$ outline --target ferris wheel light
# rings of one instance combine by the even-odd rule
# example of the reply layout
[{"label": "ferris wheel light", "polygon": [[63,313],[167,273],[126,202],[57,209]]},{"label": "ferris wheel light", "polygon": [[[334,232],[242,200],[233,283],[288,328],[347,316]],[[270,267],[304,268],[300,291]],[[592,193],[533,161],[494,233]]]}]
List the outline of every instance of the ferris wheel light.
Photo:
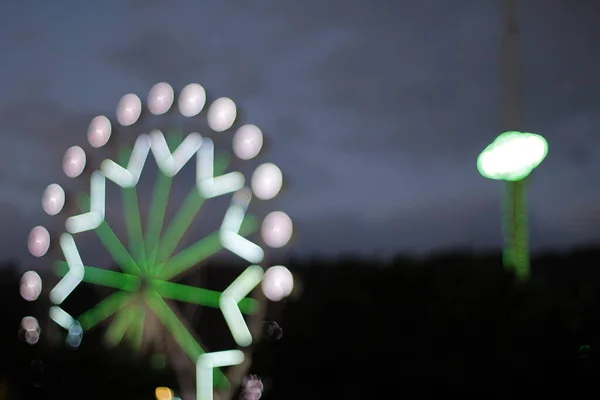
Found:
[{"label": "ferris wheel light", "polygon": [[245,357],[243,352],[238,350],[230,350],[224,351],[201,354],[198,358],[196,365],[197,400],[213,400],[213,369],[228,366],[239,365],[244,361]]},{"label": "ferris wheel light", "polygon": [[103,146],[107,143],[110,138],[112,131],[111,123],[107,117],[103,116],[96,116],[91,122],[88,128],[87,135],[88,141],[93,148],[99,148]]},{"label": "ferris wheel light", "polygon": [[235,103],[229,98],[223,97],[214,101],[209,108],[207,116],[209,127],[216,132],[221,132],[231,128],[231,127],[235,121],[237,114],[237,109]]},{"label": "ferris wheel light", "polygon": [[147,100],[148,108],[151,113],[155,115],[160,115],[164,114],[169,111],[169,110],[173,104],[174,98],[174,90],[167,82],[162,82],[155,85],[149,92]]},{"label": "ferris wheel light", "polygon": [[[80,214],[66,216],[65,233],[55,238],[42,226],[36,226],[29,234],[27,246],[34,257],[46,256],[55,240],[64,257],[55,272],[60,279],[46,294],[51,304],[49,318],[65,330],[66,345],[73,348],[79,347],[84,333],[111,317],[113,322],[106,332],[107,343],[118,344],[127,325],[135,328],[134,344],[139,350],[146,340],[155,341],[158,337],[146,335],[155,327],[145,324],[146,307],[130,303],[130,291],[143,293],[145,303],[163,325],[174,324],[172,334],[177,337],[188,334],[183,320],[170,309],[167,300],[191,302],[199,306],[220,308],[237,347],[247,347],[257,339],[249,329],[252,319],[261,318],[258,310],[265,306],[265,298],[254,299],[251,293],[260,285],[265,274],[259,263],[263,262],[266,249],[284,247],[291,239],[294,224],[284,212],[271,212],[260,222],[248,207],[253,195],[261,199],[271,199],[281,191],[283,180],[281,171],[274,163],[263,164],[254,170],[251,183],[247,183],[246,175],[231,165],[231,150],[238,160],[251,160],[264,150],[263,132],[255,125],[249,124],[233,128],[238,116],[237,106],[232,99],[225,96],[207,104],[205,88],[198,84],[189,84],[178,94],[167,82],[159,82],[149,90],[146,97],[147,112],[159,116],[171,111],[177,99],[178,111],[185,117],[194,117],[207,108],[207,125],[215,132],[233,131],[233,142],[227,154],[215,154],[214,142],[196,132],[190,133],[183,139],[176,130],[166,134],[150,127],[149,134],[128,129],[136,143],[124,149],[125,155],[131,150],[128,160],[109,156],[92,163],[83,147],[71,146],[64,155],[62,167],[67,177],[76,178],[92,165],[89,193],[78,195]],[[173,279],[214,254],[219,249],[224,249],[252,264],[223,292],[172,283]],[[105,218],[110,199],[106,195],[107,179],[121,188],[132,188],[137,186],[150,154],[154,157],[157,175],[154,189],[149,199],[151,217],[145,225],[141,220],[137,194],[131,191],[123,191],[122,200],[125,207],[126,229],[131,251],[126,251]],[[232,383],[221,368],[242,363],[245,357],[242,351],[204,353],[199,340],[192,338],[196,344],[178,343],[189,358],[197,359],[198,399],[213,399],[213,382],[223,387]],[[95,149],[107,145],[116,126],[128,127],[137,123],[146,111],[140,97],[131,93],[121,97],[116,106],[116,120],[100,114],[87,122],[87,142]],[[184,249],[178,244],[198,212],[203,200],[232,194],[230,204],[217,231]],[[123,271],[111,271],[85,265],[74,238],[75,233],[98,229],[100,241]],[[70,305],[61,306],[85,279],[87,283],[110,286],[119,289],[109,297],[75,319],[70,314]],[[163,224],[168,210],[171,181],[195,156],[195,186],[169,224]],[[272,267],[262,288],[274,302],[288,295],[292,291],[293,279],[285,267]],[[48,215],[65,213],[65,187],[54,183],[45,188],[40,204]],[[29,271],[21,277],[20,295],[29,302],[38,299],[42,291],[42,280],[36,272]],[[19,335],[32,345],[39,340],[39,324],[37,329],[20,330]],[[167,386],[155,390],[156,399],[181,400]],[[252,235],[262,228],[263,243],[255,243]],[[96,312],[102,315],[102,320],[92,316]],[[247,323],[244,315],[251,315]]]},{"label": "ferris wheel light", "polygon": [[35,317],[29,316],[25,316],[27,317],[22,318],[21,325],[22,329],[26,331],[35,331],[39,332],[40,331],[40,327],[38,321]]},{"label": "ferris wheel light", "polygon": [[293,274],[286,268],[284,266],[278,265],[270,268],[265,272],[262,284],[262,291],[267,298],[272,301],[277,302],[290,295],[294,286]]},{"label": "ferris wheel light", "polygon": [[117,108],[117,121],[123,126],[130,126],[137,122],[141,114],[142,108],[141,100],[137,95],[133,94],[128,94],[123,96],[119,102]]},{"label": "ferris wheel light", "polygon": [[31,231],[28,238],[28,249],[33,256],[37,257],[41,257],[45,255],[49,249],[50,243],[50,235],[48,231],[44,227],[40,226],[35,226]]},{"label": "ferris wheel light", "polygon": [[195,155],[202,144],[203,138],[199,133],[194,132],[189,134],[183,141],[175,151],[171,153],[163,133],[159,130],[153,130],[150,134],[151,149],[159,168],[166,176],[171,177],[175,176],[191,158]]},{"label": "ferris wheel light", "polygon": [[64,329],[69,330],[74,323],[74,319],[66,312],[58,306],[52,306],[49,311],[49,315],[51,319]]},{"label": "ferris wheel light", "polygon": [[34,271],[28,271],[23,274],[21,279],[20,286],[20,293],[23,298],[27,301],[34,301],[38,298],[41,293],[42,287],[42,281],[40,276]]},{"label": "ferris wheel light", "polygon": [[272,248],[280,248],[286,245],[291,239],[293,231],[293,224],[291,218],[286,214],[280,211],[276,211],[268,214],[263,221],[261,228],[261,235],[265,243]]},{"label": "ferris wheel light", "polygon": [[80,346],[83,336],[83,330],[79,323],[75,322],[69,327],[66,341],[67,345],[72,348],[77,348]]},{"label": "ferris wheel light", "polygon": [[43,194],[42,201],[42,205],[45,212],[49,215],[55,215],[59,213],[62,209],[65,203],[65,193],[63,189],[60,185],[56,184],[50,184],[45,190]]},{"label": "ferris wheel light", "polygon": [[21,329],[25,331],[25,340],[28,344],[32,345],[38,343],[41,330],[38,321],[35,317],[27,316],[22,319],[21,324]]},{"label": "ferris wheel light", "polygon": [[261,129],[254,125],[245,125],[240,127],[234,136],[233,141],[233,151],[237,157],[243,160],[249,160],[257,156],[263,145],[263,135]]},{"label": "ferris wheel light", "polygon": [[252,175],[251,182],[252,190],[256,197],[262,200],[268,200],[274,198],[281,190],[283,182],[282,172],[275,164],[269,163],[258,166]]},{"label": "ferris wheel light", "polygon": [[50,300],[57,305],[62,303],[75,289],[83,279],[85,272],[84,266],[73,238],[69,233],[63,233],[60,238],[60,245],[69,268],[69,272],[56,284],[49,294]]},{"label": "ferris wheel light", "polygon": [[79,177],[83,171],[85,167],[86,163],[86,155],[84,151],[81,147],[77,146],[73,146],[66,151],[63,160],[63,170],[66,175],[71,178]]},{"label": "ferris wheel light", "polygon": [[182,115],[186,117],[193,117],[200,113],[204,107],[206,102],[206,93],[204,89],[201,85],[193,83],[186,86],[180,93],[178,103],[179,110]]}]

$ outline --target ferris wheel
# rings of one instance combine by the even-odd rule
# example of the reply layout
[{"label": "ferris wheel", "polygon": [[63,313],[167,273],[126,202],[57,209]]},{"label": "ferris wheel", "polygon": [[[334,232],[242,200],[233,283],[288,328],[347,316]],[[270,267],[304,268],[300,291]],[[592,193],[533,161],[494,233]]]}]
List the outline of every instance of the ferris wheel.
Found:
[{"label": "ferris wheel", "polygon": [[[46,187],[42,197],[43,210],[49,215],[66,217],[64,229],[59,235],[51,235],[46,227],[39,225],[30,230],[27,247],[33,256],[51,258],[60,281],[49,291],[49,318],[63,329],[66,344],[75,348],[81,345],[85,332],[106,323],[105,342],[116,346],[126,335],[137,349],[150,337],[150,320],[159,321],[162,331],[167,333],[196,366],[197,400],[212,399],[214,392],[240,383],[241,378],[234,381],[221,369],[248,361],[248,348],[259,339],[251,327],[263,317],[268,301],[279,301],[292,293],[294,277],[285,266],[267,264],[267,251],[286,247],[292,238],[293,222],[287,214],[278,210],[269,211],[260,219],[253,211],[257,203],[262,208],[279,194],[283,185],[283,175],[279,167],[270,162],[262,163],[246,173],[232,167],[234,158],[241,164],[252,161],[265,149],[261,128],[251,124],[237,125],[238,113],[236,104],[229,98],[221,97],[208,104],[205,88],[195,83],[189,84],[177,95],[170,84],[162,82],[152,87],[147,96],[146,108],[136,94],[126,94],[118,103],[114,120],[102,115],[92,118],[87,131],[87,145],[67,148],[63,160],[64,177]],[[211,352],[177,310],[173,302],[181,302],[219,309],[236,346],[224,351]],[[221,292],[179,283],[178,278],[220,252],[229,252],[245,264],[246,268]],[[194,226],[202,222],[195,218],[202,207],[220,197],[228,202],[217,229],[184,249],[180,249],[181,238]],[[176,130],[150,129],[147,134],[136,130],[142,115],[163,116],[175,108],[193,127],[204,114],[208,128],[182,134]],[[117,289],[89,310],[75,316],[64,302],[73,292],[86,289],[86,283]],[[106,248],[119,270],[107,269],[84,257],[78,247],[80,233],[94,231],[98,246]],[[169,222],[165,217],[172,184],[191,163],[194,177],[189,184],[189,193]],[[106,217],[112,203],[107,193],[110,184],[120,191],[127,238],[125,246]],[[21,294],[28,301],[35,301],[43,291],[40,275],[34,270],[25,272],[21,280]],[[114,147],[106,146],[120,135],[130,135],[133,145],[119,147],[117,154],[93,165],[91,152]],[[34,345],[40,338],[40,326],[34,317],[24,317],[22,326],[27,342]],[[89,192],[73,196],[65,189],[64,180],[89,178]],[[152,166],[151,157],[156,161],[156,179],[151,193],[141,193],[140,178]],[[142,221],[139,204],[150,198],[146,222]],[[68,215],[66,204],[75,201],[79,214]],[[229,134],[231,147],[220,148],[217,144]]]}]

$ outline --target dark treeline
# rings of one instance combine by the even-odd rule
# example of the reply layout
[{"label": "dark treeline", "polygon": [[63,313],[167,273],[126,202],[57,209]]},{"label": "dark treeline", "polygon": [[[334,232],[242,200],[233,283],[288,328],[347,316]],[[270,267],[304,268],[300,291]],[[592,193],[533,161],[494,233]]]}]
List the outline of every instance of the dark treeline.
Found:
[{"label": "dark treeline", "polygon": [[[544,255],[533,259],[532,278],[528,283],[516,283],[514,277],[502,269],[499,255],[474,255],[458,254],[438,255],[422,260],[400,258],[384,264],[380,261],[350,257],[333,260],[290,260],[289,267],[298,279],[297,291],[287,300],[272,308],[266,320],[275,320],[283,330],[282,338],[267,337],[254,348],[254,362],[250,372],[259,375],[265,383],[264,399],[359,399],[433,398],[440,395],[459,394],[463,397],[493,399],[521,398],[553,393],[590,396],[596,393],[595,382],[600,371],[594,350],[600,347],[600,249],[584,249],[565,254]],[[101,329],[84,337],[83,345],[76,351],[42,340],[32,347],[19,339],[18,332],[21,317],[34,314],[50,332],[43,300],[29,304],[19,296],[17,266],[9,263],[0,268],[3,326],[0,335],[2,342],[1,372],[10,396],[15,399],[46,398],[125,399],[153,399],[154,388],[161,385],[177,387],[177,380],[168,368],[160,368],[148,357],[134,358],[124,348],[108,351],[100,342]],[[78,290],[73,302],[85,309],[106,295],[94,290]],[[229,280],[223,268],[212,266],[207,275],[221,277],[219,287]],[[200,334],[211,328],[199,324]]]}]

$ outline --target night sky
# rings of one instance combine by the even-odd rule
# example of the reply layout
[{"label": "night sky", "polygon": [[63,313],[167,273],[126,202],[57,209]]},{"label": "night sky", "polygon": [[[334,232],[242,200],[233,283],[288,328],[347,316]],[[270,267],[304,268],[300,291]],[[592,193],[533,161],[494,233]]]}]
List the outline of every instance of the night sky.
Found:
[{"label": "night sky", "polygon": [[[280,165],[289,187],[277,205],[294,219],[298,238],[292,252],[298,255],[391,252],[419,253],[451,248],[482,249],[500,247],[500,183],[482,178],[475,167],[478,153],[500,133],[499,80],[500,14],[499,1],[463,0],[377,1],[348,0],[262,1],[128,1],[108,0],[94,3],[59,0],[49,2],[31,1],[5,2],[0,13],[0,205],[2,255],[33,261],[25,256],[27,235],[31,228],[48,220],[39,203],[46,185],[68,181],[60,169],[63,152],[71,145],[87,146],[85,132],[91,118],[102,113],[114,119],[116,103],[130,91],[144,99],[155,82],[167,81],[177,90],[194,81],[206,87],[211,98],[230,96],[243,112],[243,122],[258,124],[271,142],[268,159]],[[545,135],[551,148],[547,159],[530,179],[531,240],[533,249],[562,248],[600,240],[600,134],[600,75],[599,28],[600,6],[595,0],[523,0],[520,15],[525,74],[525,130]]]}]

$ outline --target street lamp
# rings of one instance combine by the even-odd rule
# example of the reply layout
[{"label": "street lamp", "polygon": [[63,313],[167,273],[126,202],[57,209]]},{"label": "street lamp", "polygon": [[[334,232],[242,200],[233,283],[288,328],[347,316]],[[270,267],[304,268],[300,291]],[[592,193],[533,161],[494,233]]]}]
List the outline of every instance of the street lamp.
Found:
[{"label": "street lamp", "polygon": [[548,142],[541,135],[512,131],[508,131],[501,134],[481,152],[477,160],[477,168],[483,177],[490,179],[506,181],[506,185],[509,192],[506,198],[504,207],[505,219],[504,231],[505,239],[505,247],[503,257],[504,266],[508,269],[514,268],[519,279],[528,279],[529,270],[527,212],[525,202],[525,178],[546,158],[548,151]]}]

